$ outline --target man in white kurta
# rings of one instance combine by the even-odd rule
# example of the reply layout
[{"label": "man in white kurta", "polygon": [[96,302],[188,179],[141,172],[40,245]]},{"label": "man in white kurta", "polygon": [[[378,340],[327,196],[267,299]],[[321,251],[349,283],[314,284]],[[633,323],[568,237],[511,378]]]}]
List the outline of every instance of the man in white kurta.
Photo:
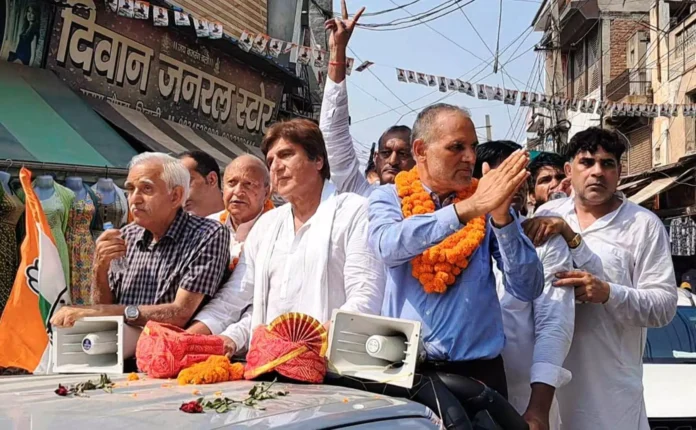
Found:
[{"label": "man in white kurta", "polygon": [[571,177],[575,196],[550,202],[540,207],[534,219],[539,221],[550,220],[549,227],[559,219],[579,235],[596,257],[584,262],[574,261],[576,267],[585,270],[560,274],[556,285],[574,286],[577,301],[574,338],[564,366],[574,374],[572,380],[557,393],[564,430],[649,430],[643,397],[642,374],[642,361],[647,327],[660,327],[669,323],[676,312],[677,292],[668,236],[662,223],[652,212],[629,201],[620,193],[616,193],[620,171],[620,158],[625,148],[617,136],[609,131],[592,128],[575,135],[569,145],[572,162],[565,167]]},{"label": "man in white kurta", "polygon": [[[496,288],[501,307],[506,342],[502,353],[507,381],[509,403],[528,421],[553,430],[560,430],[560,417],[554,391],[569,382],[572,375],[563,365],[573,337],[575,307],[573,290],[569,288],[554,288],[555,273],[572,270],[571,250],[562,236],[556,236],[535,249],[544,269],[544,288],[542,294],[531,302],[521,301],[505,290],[505,276],[496,266],[492,265],[496,281]],[[490,167],[495,168],[521,146],[509,141],[492,141],[478,145],[476,149],[477,160],[474,175],[481,175],[483,163],[488,163]],[[527,186],[520,189],[513,201],[513,209],[519,213],[526,202]],[[582,248],[573,252],[583,252]]]},{"label": "man in white kurta", "polygon": [[[222,223],[228,228],[230,235],[230,250],[229,269],[233,271],[238,264],[246,238],[258,219],[266,209],[266,203],[270,195],[270,174],[264,162],[252,155],[243,155],[233,160],[225,169],[222,184],[222,191],[225,210],[206,217]],[[212,333],[210,326],[215,324],[219,317],[206,308],[203,312],[199,312],[194,318],[193,324],[186,330],[191,333],[208,335]],[[220,289],[217,294],[225,294],[224,290]]]},{"label": "man in white kurta", "polygon": [[[288,203],[261,216],[247,237],[241,258],[230,280],[222,287],[221,291],[197,316],[197,320],[205,320],[212,333],[221,335],[234,352],[243,350],[250,343],[250,334],[257,325],[270,323],[274,318],[288,312],[299,312],[307,314],[325,323],[329,322],[334,308],[369,314],[378,314],[383,300],[384,282],[382,266],[369,248],[367,242],[367,199],[352,193],[338,194],[336,188],[328,179],[328,168],[324,169],[325,151],[321,154],[319,142],[305,150],[302,145],[311,145],[307,140],[295,145],[292,135],[294,129],[304,129],[323,144],[318,127],[308,120],[294,120],[273,126],[266,135],[287,133],[292,137],[271,138],[264,146],[271,169],[274,188]],[[282,127],[286,128],[286,132],[277,132]],[[321,174],[314,167],[321,167]],[[300,140],[301,132],[295,140]]]},{"label": "man in white kurta", "polygon": [[[394,179],[400,171],[409,170],[416,164],[411,153],[411,129],[403,125],[392,126],[380,136],[374,156],[375,171],[380,177],[379,183],[371,184],[361,170],[350,132],[350,121],[346,77],[347,45],[357,18],[342,20],[342,25],[333,25],[326,28],[332,33],[329,42],[330,58],[321,109],[320,125],[326,144],[329,164],[331,168],[332,180],[339,192],[351,192],[367,197],[379,185],[394,183]],[[329,23],[336,22],[332,19]]]}]

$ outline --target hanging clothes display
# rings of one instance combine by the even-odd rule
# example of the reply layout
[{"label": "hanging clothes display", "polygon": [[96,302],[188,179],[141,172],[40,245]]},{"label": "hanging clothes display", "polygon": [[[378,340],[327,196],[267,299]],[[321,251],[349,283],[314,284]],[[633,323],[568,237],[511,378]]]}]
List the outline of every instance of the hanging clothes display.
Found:
[{"label": "hanging clothes display", "polygon": [[670,223],[669,233],[672,250],[672,255],[677,256],[691,256],[696,255],[696,222],[690,217],[684,217],[682,218],[673,219]]},{"label": "hanging clothes display", "polygon": [[[114,185],[116,197],[111,203],[106,204],[102,195],[95,184],[91,189],[96,195],[100,202],[98,209],[98,216],[103,224],[105,222],[111,222],[115,228],[119,229],[128,223],[128,203],[124,191]],[[94,232],[96,238],[100,235],[104,228],[100,225],[100,229]]]},{"label": "hanging clothes display", "polygon": [[9,298],[19,264],[19,252],[17,243],[16,226],[24,211],[24,205],[20,199],[16,196],[8,193],[0,185],[0,316]]},{"label": "hanging clothes display", "polygon": [[90,228],[94,220],[98,205],[97,197],[89,188],[85,186],[86,193],[83,199],[75,199],[71,207],[66,235],[66,241],[70,255],[70,293],[72,305],[91,305],[92,265],[95,252],[95,242]]},{"label": "hanging clothes display", "polygon": [[70,286],[70,261],[68,247],[65,238],[66,231],[68,226],[68,219],[71,208],[76,195],[69,189],[54,182],[54,193],[48,199],[40,201],[54,239],[60,258],[65,277],[66,286]]}]

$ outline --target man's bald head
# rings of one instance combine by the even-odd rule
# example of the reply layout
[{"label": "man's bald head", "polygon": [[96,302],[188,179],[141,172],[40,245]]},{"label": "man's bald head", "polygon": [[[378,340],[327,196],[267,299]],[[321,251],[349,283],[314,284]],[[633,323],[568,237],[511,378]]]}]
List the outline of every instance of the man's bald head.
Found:
[{"label": "man's bald head", "polygon": [[225,206],[231,217],[235,226],[253,220],[262,212],[265,202],[270,196],[270,176],[269,171],[264,162],[253,155],[245,154],[234,159],[225,169],[223,181],[223,197]]},{"label": "man's bald head", "polygon": [[266,187],[270,185],[270,173],[265,163],[258,157],[249,154],[245,154],[236,158],[228,164],[224,173],[226,177],[229,173],[238,170],[249,170],[254,171],[260,175],[263,179],[263,183]]}]

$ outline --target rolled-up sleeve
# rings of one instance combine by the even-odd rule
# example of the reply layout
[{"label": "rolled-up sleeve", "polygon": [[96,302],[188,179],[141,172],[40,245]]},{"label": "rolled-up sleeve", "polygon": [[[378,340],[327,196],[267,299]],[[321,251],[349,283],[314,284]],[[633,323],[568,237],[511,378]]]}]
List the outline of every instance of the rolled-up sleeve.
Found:
[{"label": "rolled-up sleeve", "polygon": [[661,327],[670,323],[676,312],[678,296],[673,264],[671,258],[671,249],[668,235],[664,227],[657,220],[648,224],[640,245],[633,272],[633,283],[634,287],[610,283],[610,296],[605,305],[616,319],[630,325],[641,327]]},{"label": "rolled-up sleeve", "polygon": [[331,173],[331,179],[340,192],[352,192],[367,197],[373,188],[361,172],[358,158],[353,145],[353,141],[350,131],[349,109],[346,80],[338,84],[327,78],[324,90],[322,104],[320,120],[320,127],[325,141]]},{"label": "rolled-up sleeve", "polygon": [[492,254],[504,275],[504,285],[506,290],[516,298],[525,302],[531,302],[542,293],[544,282],[543,268],[536,253],[535,249],[529,239],[524,235],[520,223],[513,214],[513,222],[502,228],[496,228],[489,219],[494,235],[490,235]]},{"label": "rolled-up sleeve", "polygon": [[570,381],[572,376],[571,372],[562,367],[573,340],[575,316],[575,301],[573,287],[558,288],[553,286],[557,273],[572,270],[572,260],[569,249],[561,236],[555,236],[539,249],[539,254],[544,270],[544,288],[542,294],[533,301],[533,309],[535,341],[530,383],[543,383],[559,389]]},{"label": "rolled-up sleeve", "polygon": [[394,185],[385,185],[375,190],[370,194],[368,211],[369,221],[368,237],[371,248],[385,265],[389,267],[395,267],[405,263],[426,250],[442,241],[450,235],[462,228],[453,205],[448,205],[429,214],[415,215],[404,220]]},{"label": "rolled-up sleeve", "polygon": [[366,203],[356,214],[347,238],[346,257],[344,267],[344,280],[346,300],[345,304],[341,306],[342,310],[351,311],[368,314],[379,314],[382,306],[385,284],[385,274],[384,267],[375,256],[367,244],[368,230],[368,222]]}]

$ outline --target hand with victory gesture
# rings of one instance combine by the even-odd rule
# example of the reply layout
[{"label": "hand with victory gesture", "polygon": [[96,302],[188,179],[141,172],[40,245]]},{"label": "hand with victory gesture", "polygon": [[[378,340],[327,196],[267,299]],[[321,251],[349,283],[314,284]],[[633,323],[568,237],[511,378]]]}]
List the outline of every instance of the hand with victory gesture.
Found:
[{"label": "hand with victory gesture", "polygon": [[[472,213],[476,216],[490,214],[495,225],[501,227],[507,225],[512,221],[509,212],[513,197],[530,175],[526,168],[529,162],[529,156],[526,150],[518,150],[513,153],[496,168],[492,170],[487,162],[483,164],[483,178],[479,181],[477,189],[472,197],[456,204],[465,206],[461,208],[455,208],[458,214],[465,213]],[[473,205],[472,209],[469,205]]]},{"label": "hand with victory gesture", "polygon": [[328,71],[329,78],[336,83],[340,83],[345,79],[346,63],[346,49],[353,31],[360,17],[365,10],[365,7],[361,8],[350,20],[349,17],[345,0],[341,0],[341,18],[334,18],[325,22],[325,29],[330,31],[329,40],[330,59]]}]

